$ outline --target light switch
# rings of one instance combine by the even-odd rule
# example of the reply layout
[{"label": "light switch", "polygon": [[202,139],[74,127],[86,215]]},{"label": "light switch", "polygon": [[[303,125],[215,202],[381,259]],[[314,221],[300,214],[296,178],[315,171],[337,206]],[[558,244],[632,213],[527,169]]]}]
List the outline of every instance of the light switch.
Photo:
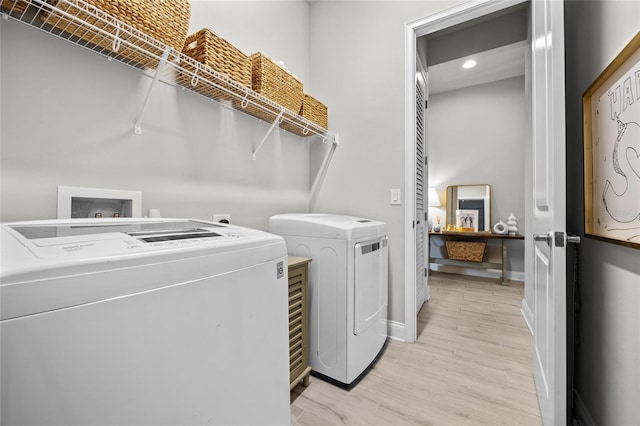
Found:
[{"label": "light switch", "polygon": [[393,205],[401,205],[401,189],[391,189],[390,204]]}]

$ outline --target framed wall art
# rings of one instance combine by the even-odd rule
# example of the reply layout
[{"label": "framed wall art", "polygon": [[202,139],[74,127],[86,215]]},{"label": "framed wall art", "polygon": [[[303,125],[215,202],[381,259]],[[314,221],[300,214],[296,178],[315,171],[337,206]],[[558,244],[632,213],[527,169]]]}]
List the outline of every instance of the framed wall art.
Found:
[{"label": "framed wall art", "polygon": [[584,180],[585,223],[585,236],[640,249],[640,31],[632,39],[592,84],[583,96]]}]

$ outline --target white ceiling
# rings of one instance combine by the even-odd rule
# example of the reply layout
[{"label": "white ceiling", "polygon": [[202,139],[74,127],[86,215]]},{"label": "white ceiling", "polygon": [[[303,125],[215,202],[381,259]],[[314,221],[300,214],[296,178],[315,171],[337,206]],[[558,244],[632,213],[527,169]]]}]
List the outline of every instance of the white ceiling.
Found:
[{"label": "white ceiling", "polygon": [[[501,80],[508,78],[524,75],[525,65],[526,41],[520,42],[443,63],[428,68],[429,76],[429,93],[434,94]],[[477,63],[476,67],[469,69],[462,68],[462,64],[469,59],[474,59]]]}]

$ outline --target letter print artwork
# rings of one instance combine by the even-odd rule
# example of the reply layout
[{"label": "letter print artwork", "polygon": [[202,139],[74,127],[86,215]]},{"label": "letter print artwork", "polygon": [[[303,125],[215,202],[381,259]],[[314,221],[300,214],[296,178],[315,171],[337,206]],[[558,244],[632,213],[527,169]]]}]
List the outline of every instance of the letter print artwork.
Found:
[{"label": "letter print artwork", "polygon": [[611,65],[620,65],[604,83],[591,96],[591,139],[592,169],[591,182],[593,211],[591,232],[596,235],[629,243],[633,245],[640,244],[640,49],[635,49],[634,53],[623,63],[616,63],[617,57]]}]

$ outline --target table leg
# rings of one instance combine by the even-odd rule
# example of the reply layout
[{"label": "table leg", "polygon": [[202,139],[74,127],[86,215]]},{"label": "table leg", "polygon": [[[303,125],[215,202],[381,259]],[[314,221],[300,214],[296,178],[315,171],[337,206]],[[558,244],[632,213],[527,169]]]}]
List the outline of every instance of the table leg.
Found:
[{"label": "table leg", "polygon": [[508,285],[507,280],[506,274],[507,262],[507,239],[503,238],[501,239],[502,243],[502,271],[501,282],[500,280],[501,285]]}]

